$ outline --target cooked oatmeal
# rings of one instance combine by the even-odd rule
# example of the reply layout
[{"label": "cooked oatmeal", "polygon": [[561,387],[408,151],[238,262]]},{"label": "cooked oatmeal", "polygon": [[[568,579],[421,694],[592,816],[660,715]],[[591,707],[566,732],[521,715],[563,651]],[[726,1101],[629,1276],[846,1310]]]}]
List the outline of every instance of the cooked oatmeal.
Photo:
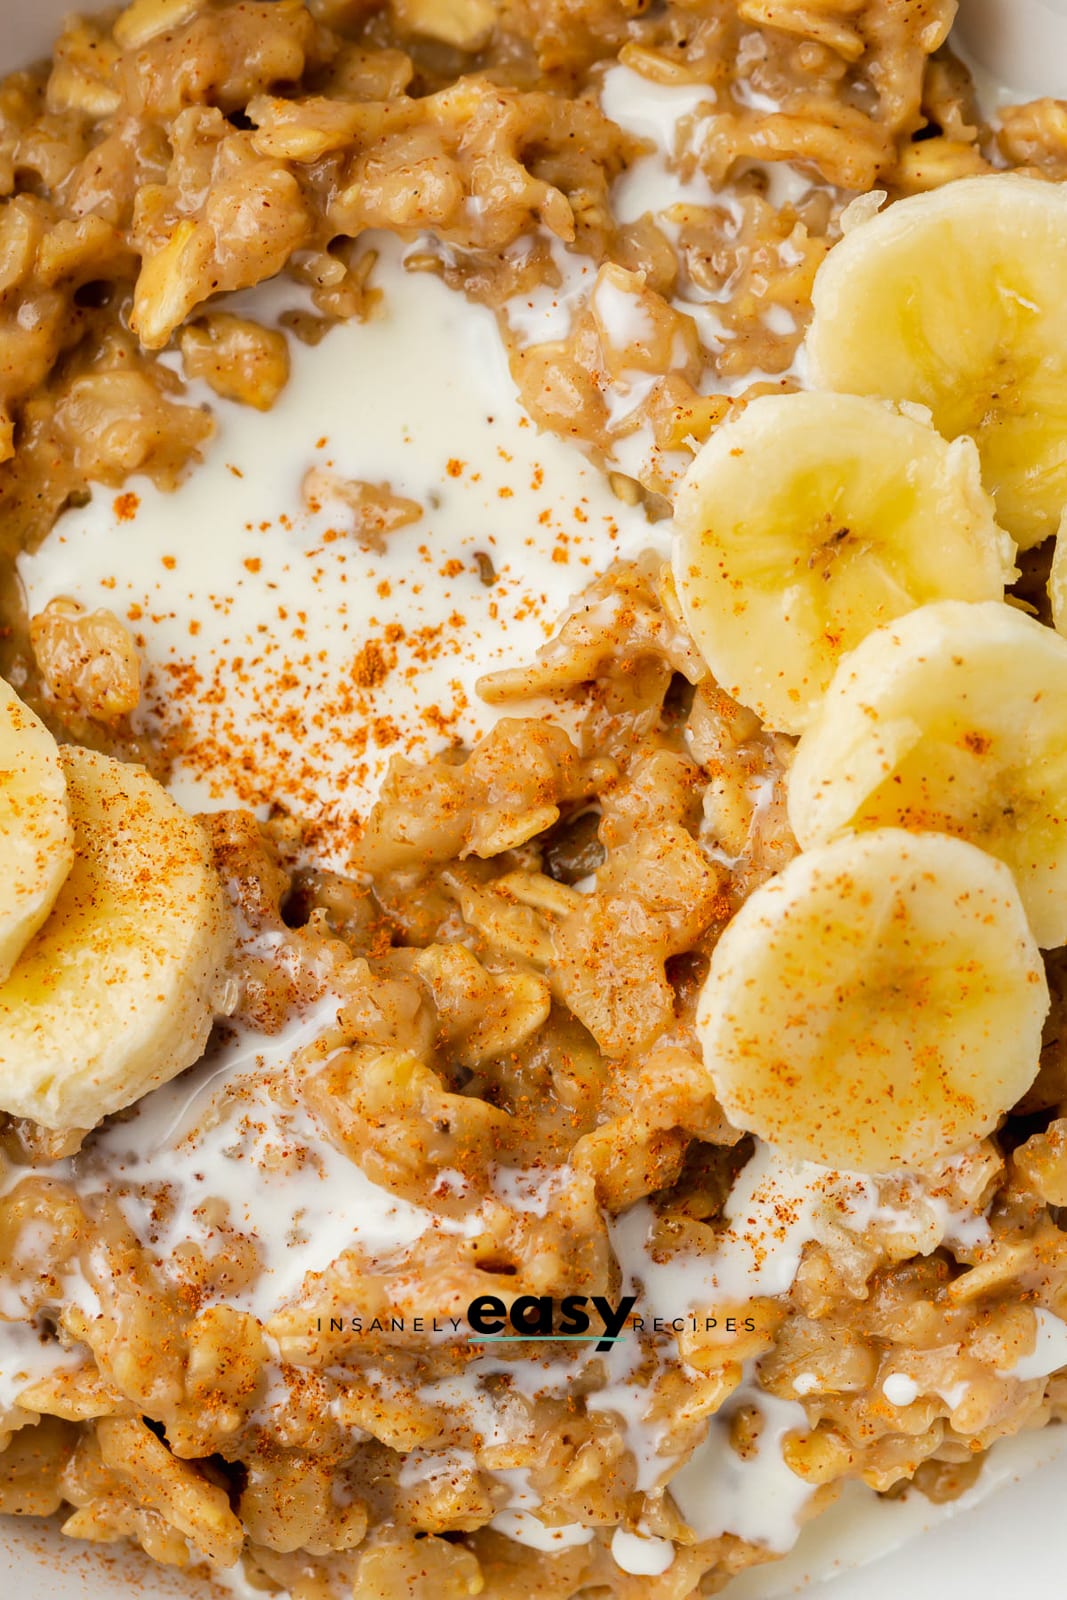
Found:
[{"label": "cooked oatmeal", "polygon": [[[137,1542],[158,1562],[228,1573],[293,1599],[686,1600],[785,1550],[850,1479],[881,1495],[959,1496],[997,1439],[1067,1415],[1067,1128],[1062,931],[1034,944],[1060,880],[936,790],[938,771],[992,789],[985,731],[894,769],[908,804],[868,779],[862,733],[916,707],[849,687],[879,647],[905,653],[916,616],[984,684],[995,645],[1060,671],[1048,600],[1047,508],[990,500],[990,461],[936,415],[937,394],[907,395],[893,428],[930,451],[915,526],[949,525],[938,571],[898,584],[860,628],[834,583],[869,580],[864,525],[831,515],[795,586],[818,601],[818,670],[774,693],[760,672],[788,651],[772,620],[735,629],[705,580],[729,560],[735,618],[776,575],[772,479],[792,506],[821,478],[797,480],[766,401],[807,389],[815,275],[878,226],[941,185],[1016,168],[1055,187],[1067,174],[1063,105],[1046,99],[985,114],[948,39],[954,0],[665,0],[136,1],[67,23],[50,60],[0,83],[0,522],[5,542],[3,675],[41,721],[13,747],[19,779],[66,784],[72,816],[39,824],[83,887],[81,900],[17,901],[23,950],[0,991],[0,1511],[61,1518],[73,1538]],[[794,913],[804,953],[833,850],[906,860],[911,838],[939,840],[937,869],[973,898],[980,857],[997,960],[955,926],[958,899],[928,903],[958,937],[943,964],[976,980],[932,1001],[941,1031],[981,992],[1020,1050],[1015,1077],[983,1057],[918,1156],[901,1155],[914,1116],[846,1128],[846,1164],[804,1122],[830,1100],[817,1045],[770,1062],[781,1092],[746,1110],[741,1091],[825,978],[843,1015],[880,1020],[893,986],[875,960],[845,982],[797,955],[742,1030],[714,988],[772,966]],[[316,575],[274,564],[227,418],[247,407],[280,444],[311,359],[410,305],[409,387],[461,358],[430,329],[453,301],[495,334],[517,392],[515,453],[487,445],[475,379],[455,389],[472,459],[449,446],[417,498],[389,467],[351,475],[322,446],[294,476]],[[236,592],[186,558],[180,525],[219,430],[243,583],[271,590],[262,661],[229,636]],[[53,973],[93,938],[84,1011],[103,1043],[84,1063],[79,1012],[48,1013]],[[6,1033],[47,1012],[71,1067],[43,1078],[42,1051],[15,1058]],[[116,902],[133,929],[143,902],[171,989],[155,995],[131,934],[116,955]],[[708,500],[729,493],[767,542],[710,545]],[[840,452],[848,417],[886,417],[853,379],[817,440]],[[846,766],[822,707],[860,708],[846,806],[833,786]],[[887,514],[864,467],[833,502],[874,523]],[[495,532],[462,532],[475,471],[492,484]],[[208,806],[198,827],[143,773],[129,789],[114,757]],[[334,631],[347,571],[370,609]],[[918,1099],[936,1106],[950,1072],[939,1059]],[[793,1126],[764,1128],[769,1099]]]}]

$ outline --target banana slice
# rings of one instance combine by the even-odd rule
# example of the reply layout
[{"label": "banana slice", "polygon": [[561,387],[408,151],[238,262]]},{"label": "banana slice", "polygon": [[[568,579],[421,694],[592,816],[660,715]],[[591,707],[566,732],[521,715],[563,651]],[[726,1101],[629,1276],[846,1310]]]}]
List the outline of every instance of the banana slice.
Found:
[{"label": "banana slice", "polygon": [[66,802],[66,783],[55,739],[7,683],[0,679],[0,839],[4,868],[0,881],[0,982],[4,979],[51,910],[73,861],[73,836]]},{"label": "banana slice", "polygon": [[1048,994],[1043,966],[1009,869],[967,842],[945,836],[884,829],[842,839],[799,856],[746,902],[718,942],[698,1009],[697,1029],[717,1096],[731,1121],[797,1158],[869,1173],[925,1166],[986,1134],[1025,1092],[1036,1074]]},{"label": "banana slice", "polygon": [[994,494],[998,519],[1025,550],[1053,532],[1067,499],[1067,190],[1061,185],[1009,173],[960,180],[900,201],[850,230],[828,256],[817,275],[813,296],[815,315],[807,338],[812,377],[822,388],[920,402],[930,408],[936,428],[948,438],[969,434],[978,444],[986,487]]},{"label": "banana slice", "polygon": [[1067,512],[1060,522],[1054,547],[1048,582],[1048,593],[1053,623],[1059,634],[1067,636]]},{"label": "banana slice", "polygon": [[969,440],[949,445],[923,422],[874,400],[812,393],[756,398],[736,420],[720,428],[697,455],[677,495],[674,577],[685,621],[720,686],[778,730],[799,733],[810,721],[840,659],[874,628],[927,601],[951,596],[971,600],[999,599],[1013,574],[1014,545],[994,520],[991,502],[981,487],[977,454]]},{"label": "banana slice", "polygon": [[846,828],[860,830],[890,825],[962,836],[1002,860],[1012,869],[1037,942],[1045,949],[1067,944],[1067,640],[1015,608],[994,602],[974,606],[950,601],[926,606],[871,635],[840,666],[816,721],[801,739],[789,777],[788,808],[792,827],[802,847],[825,841]]},{"label": "banana slice", "polygon": [[189,1066],[203,1051],[212,1022],[214,995],[233,940],[230,918],[202,830],[145,771],[88,750],[69,747],[60,750],[74,830],[74,862],[49,917],[0,987],[0,1109],[52,1128],[89,1127]]}]

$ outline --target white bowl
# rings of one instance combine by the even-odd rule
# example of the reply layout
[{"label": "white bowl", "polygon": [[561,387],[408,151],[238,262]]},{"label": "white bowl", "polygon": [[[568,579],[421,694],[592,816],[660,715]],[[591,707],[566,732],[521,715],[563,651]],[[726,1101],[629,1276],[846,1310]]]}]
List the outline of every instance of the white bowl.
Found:
[{"label": "white bowl", "polygon": [[[1010,1441],[992,1472],[1007,1481],[987,1499],[946,1519],[913,1495],[906,1510],[873,1507],[852,1497],[808,1533],[786,1567],[759,1569],[740,1580],[736,1600],[766,1600],[802,1589],[808,1600],[896,1600],[907,1591],[917,1600],[941,1600],[966,1592],[970,1600],[997,1600],[1028,1590],[1056,1594],[1061,1588],[1065,1546],[1062,1505],[1067,1497],[1067,1439],[1046,1436],[1036,1441]],[[0,1519],[0,1568],[21,1600],[184,1600],[207,1594],[207,1587],[155,1566],[133,1553],[64,1540],[53,1526],[28,1519]],[[57,25],[70,7],[70,0],[0,0],[0,71],[47,53]],[[1038,0],[1032,11],[1067,10],[1067,0]],[[997,11],[1024,4],[1031,15],[1031,0],[996,0]],[[876,1564],[857,1571],[841,1571],[877,1557]],[[992,0],[963,0],[963,5],[990,7]],[[1044,1467],[1031,1471],[1043,1457]]]},{"label": "white bowl", "polygon": [[984,74],[989,84],[1000,88],[1004,99],[1067,95],[1067,0],[961,0],[956,28],[969,60]]}]

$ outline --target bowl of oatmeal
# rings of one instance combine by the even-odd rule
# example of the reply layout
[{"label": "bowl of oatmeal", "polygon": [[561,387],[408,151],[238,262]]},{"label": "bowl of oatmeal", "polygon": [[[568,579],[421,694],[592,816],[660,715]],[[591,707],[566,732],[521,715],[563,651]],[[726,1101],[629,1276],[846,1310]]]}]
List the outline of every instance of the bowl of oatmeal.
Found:
[{"label": "bowl of oatmeal", "polygon": [[1067,502],[1064,140],[1056,101],[977,95],[946,4],[530,6],[483,0],[134,0],[130,7],[12,31],[0,97],[0,521],[7,543],[0,722],[9,877],[0,901],[0,1500],[10,1557],[55,1584],[329,1595],[674,1599],[717,1592],[828,1530],[824,1566],[844,1561],[867,1509],[971,1505],[1067,1405],[1067,1094],[1062,1051],[1067,665],[1060,517]]}]

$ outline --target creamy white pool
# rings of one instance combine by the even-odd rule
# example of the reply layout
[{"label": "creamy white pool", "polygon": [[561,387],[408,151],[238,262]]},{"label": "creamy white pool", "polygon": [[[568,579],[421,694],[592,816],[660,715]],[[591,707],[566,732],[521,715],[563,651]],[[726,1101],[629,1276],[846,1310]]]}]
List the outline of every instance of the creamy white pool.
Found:
[{"label": "creamy white pool", "polygon": [[[266,415],[208,395],[218,428],[204,460],[171,495],[136,477],[120,495],[98,486],[88,506],[67,512],[38,550],[18,563],[31,614],[59,595],[116,611],[138,640],[146,672],[140,721],[176,752],[173,792],[190,810],[278,803],[312,824],[316,859],[343,866],[356,819],[365,814],[394,755],[423,761],[451,743],[478,738],[500,714],[480,701],[474,684],[483,672],[530,659],[574,594],[614,559],[666,541],[665,532],[613,495],[606,476],[566,441],[537,431],[518,403],[494,317],[428,273],[405,271],[397,241],[381,237],[372,281],[383,293],[371,319],[337,326],[315,347],[292,341],[292,379]],[[340,478],[384,484],[424,508],[419,519],[386,535],[380,551],[361,544],[344,501],[325,498],[312,510],[301,491],[306,473],[315,467]],[[240,297],[241,310],[269,321],[301,298],[294,285],[273,284]]]}]

